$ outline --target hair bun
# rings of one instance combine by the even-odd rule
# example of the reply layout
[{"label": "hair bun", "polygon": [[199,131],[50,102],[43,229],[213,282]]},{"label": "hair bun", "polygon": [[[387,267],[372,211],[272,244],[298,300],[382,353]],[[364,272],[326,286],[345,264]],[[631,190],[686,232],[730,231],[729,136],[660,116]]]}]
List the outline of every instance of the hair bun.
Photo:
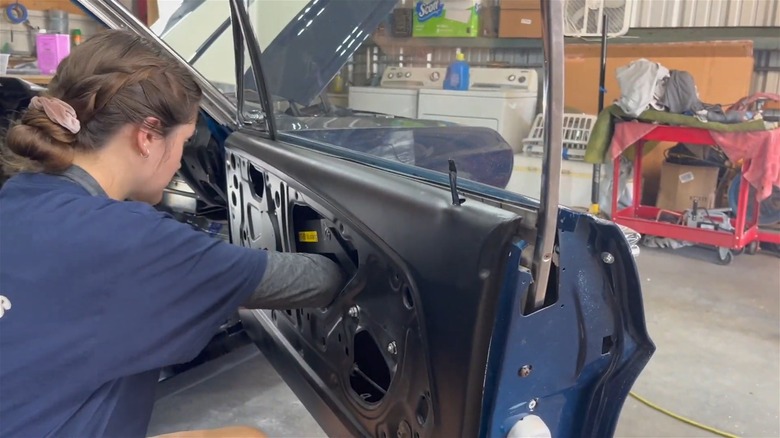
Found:
[{"label": "hair bun", "polygon": [[[51,120],[46,114],[43,109],[29,108],[23,115],[20,121],[9,129],[6,138],[5,147],[18,156],[30,162],[20,163],[6,163],[24,170],[41,170],[49,172],[57,172],[67,169],[73,161],[75,135],[59,124]],[[7,158],[10,154],[3,153]]]}]

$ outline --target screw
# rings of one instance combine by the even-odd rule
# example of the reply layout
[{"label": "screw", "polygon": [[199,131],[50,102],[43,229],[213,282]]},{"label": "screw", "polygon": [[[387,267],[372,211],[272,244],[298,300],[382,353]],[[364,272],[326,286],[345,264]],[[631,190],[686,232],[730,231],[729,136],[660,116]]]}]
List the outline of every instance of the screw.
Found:
[{"label": "screw", "polygon": [[615,259],[613,255],[611,253],[607,252],[603,252],[601,255],[602,259],[606,264],[610,264],[614,263]]},{"label": "screw", "polygon": [[358,318],[359,314],[359,307],[357,306],[353,306],[348,309],[348,315],[352,318]]},{"label": "screw", "polygon": [[532,411],[534,410],[537,405],[537,401],[536,399],[532,399],[528,404],[529,410]]},{"label": "screw", "polygon": [[397,354],[397,345],[395,341],[392,341],[388,344],[387,349],[387,350],[389,353],[394,355]]},{"label": "screw", "polygon": [[520,377],[524,378],[529,376],[530,375],[532,370],[532,366],[530,365],[523,365],[520,369],[518,373]]}]

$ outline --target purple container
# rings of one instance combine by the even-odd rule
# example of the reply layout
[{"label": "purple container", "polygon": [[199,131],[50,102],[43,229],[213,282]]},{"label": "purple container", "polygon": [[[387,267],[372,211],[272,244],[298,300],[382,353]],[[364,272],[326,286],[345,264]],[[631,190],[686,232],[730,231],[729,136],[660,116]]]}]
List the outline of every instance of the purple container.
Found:
[{"label": "purple container", "polygon": [[70,54],[70,39],[69,35],[61,34],[36,34],[36,46],[38,66],[42,74],[49,75],[55,73],[58,66],[61,61]]}]

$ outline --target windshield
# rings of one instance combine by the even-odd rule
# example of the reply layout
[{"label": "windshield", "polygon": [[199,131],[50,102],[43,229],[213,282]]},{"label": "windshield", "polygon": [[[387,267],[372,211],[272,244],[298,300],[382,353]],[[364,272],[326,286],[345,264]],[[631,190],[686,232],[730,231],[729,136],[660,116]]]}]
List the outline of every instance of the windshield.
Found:
[{"label": "windshield", "polygon": [[[283,140],[343,149],[447,174],[453,159],[458,177],[536,199],[540,196],[543,143],[540,93],[544,62],[541,40],[540,1],[511,2],[514,7],[500,7],[488,0],[253,0],[247,2],[247,11],[262,53],[261,60],[277,130]],[[229,1],[159,1],[158,16],[149,27],[227,96],[236,98],[235,51]],[[568,146],[560,192],[562,204],[586,208],[590,205],[592,166],[583,161],[585,145],[596,110],[589,99],[568,111],[580,126]],[[243,97],[247,103],[259,102],[251,65],[246,55]]]}]

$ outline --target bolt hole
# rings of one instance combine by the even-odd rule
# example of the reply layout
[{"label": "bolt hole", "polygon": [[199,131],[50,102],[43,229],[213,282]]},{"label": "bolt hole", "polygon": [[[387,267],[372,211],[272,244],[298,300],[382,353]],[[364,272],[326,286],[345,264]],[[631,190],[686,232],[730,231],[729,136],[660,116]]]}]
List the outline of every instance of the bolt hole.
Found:
[{"label": "bolt hole", "polygon": [[308,322],[311,318],[311,314],[310,313],[306,313],[306,318]]},{"label": "bolt hole", "polygon": [[344,225],[341,223],[339,223],[338,228],[340,232],[340,233],[344,233],[345,229]]},{"label": "bolt hole", "polygon": [[360,372],[353,371],[349,376],[350,388],[365,402],[371,404],[380,402],[386,394],[392,379],[391,371],[375,338],[367,330],[362,330],[354,336],[354,358],[353,369]]},{"label": "bolt hole", "polygon": [[274,310],[272,310],[272,318],[275,322],[277,317],[276,315],[276,311]]},{"label": "bolt hole", "polygon": [[236,175],[234,175],[233,178],[233,186],[236,188],[238,188],[238,179]]},{"label": "bolt hole", "polygon": [[391,288],[397,291],[401,286],[401,280],[399,275],[396,271],[391,275],[390,282]]},{"label": "bolt hole", "polygon": [[320,341],[322,345],[322,346],[326,346],[327,342],[326,338],[324,337],[323,336],[320,340]]},{"label": "bolt hole", "polygon": [[405,306],[409,309],[413,309],[414,307],[414,302],[413,300],[411,288],[407,285],[403,287],[403,302]]},{"label": "bolt hole", "polygon": [[602,340],[602,349],[601,351],[602,355],[607,355],[605,354],[611,353],[610,352],[614,345],[614,341],[612,337],[613,336],[605,336]]},{"label": "bolt hole", "polygon": [[517,373],[519,377],[523,377],[524,378],[529,376],[533,369],[533,365],[525,365],[519,368]]},{"label": "bolt hole", "polygon": [[429,405],[427,397],[425,395],[421,395],[418,402],[416,410],[416,419],[419,425],[422,426],[426,423],[429,413]]},{"label": "bolt hole", "polygon": [[343,342],[342,341],[342,335],[339,333],[337,337],[339,343]]},{"label": "bolt hole", "polygon": [[235,192],[234,191],[231,195],[231,200],[233,205],[236,206],[237,206],[237,197]]},{"label": "bolt hole", "polygon": [[347,347],[345,347],[345,352],[346,356],[349,356],[350,355],[349,348]]},{"label": "bolt hole", "polygon": [[277,207],[281,207],[281,196],[279,191],[276,191],[274,196],[275,202]]},{"label": "bolt hole", "polygon": [[414,432],[414,438],[420,438],[420,434],[418,432]]},{"label": "bolt hole", "polygon": [[236,159],[234,154],[231,154],[230,157],[230,161],[231,167],[235,168],[236,166]]}]

